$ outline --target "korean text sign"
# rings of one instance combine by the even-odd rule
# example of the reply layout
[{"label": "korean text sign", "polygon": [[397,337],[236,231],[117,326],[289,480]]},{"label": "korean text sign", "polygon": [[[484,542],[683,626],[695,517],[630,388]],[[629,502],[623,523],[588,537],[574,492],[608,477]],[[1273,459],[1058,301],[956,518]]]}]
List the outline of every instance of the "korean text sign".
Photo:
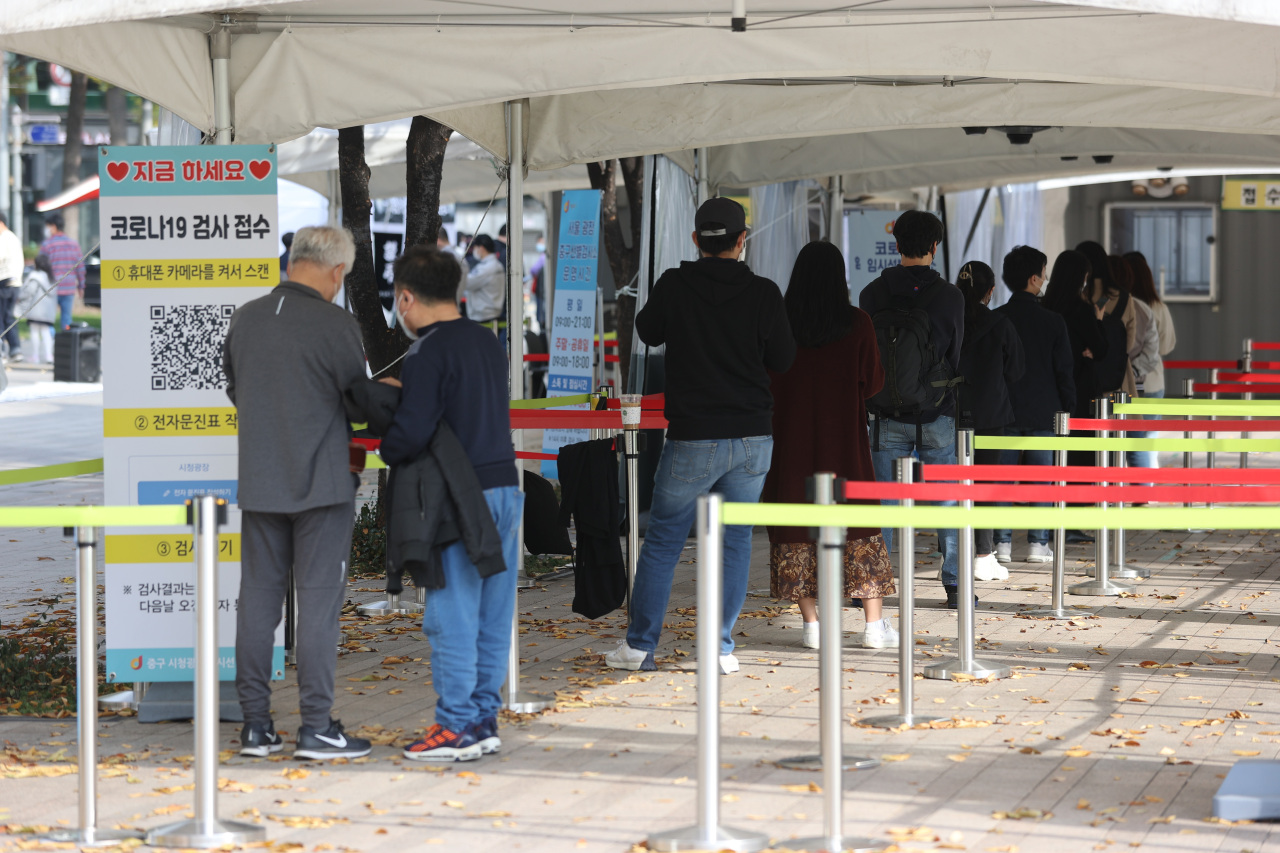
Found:
[{"label": "korean text sign", "polygon": [[[218,609],[221,680],[234,679],[235,626],[240,570],[240,514],[236,505],[238,416],[226,394],[221,352],[230,318],[239,305],[263,295],[279,281],[275,146],[111,147],[100,148],[100,236],[102,272],[104,411],[104,496],[109,505],[179,504],[203,493],[227,499],[233,506],[219,543]],[[120,682],[194,680],[195,573],[190,532],[164,528],[108,529],[105,541],[106,579],[107,679]],[[282,631],[277,632],[275,670],[283,671]]]},{"label": "korean text sign", "polygon": [[[555,286],[552,313],[552,328],[549,343],[550,356],[547,389],[547,397],[578,395],[592,391],[594,334],[596,330],[596,296],[599,246],[600,190],[575,190],[564,192],[560,210],[559,235],[555,261]],[[554,453],[567,444],[585,440],[588,434],[583,430],[545,430],[544,435],[544,452]],[[556,463],[543,462],[543,473],[549,477],[556,477]]]}]

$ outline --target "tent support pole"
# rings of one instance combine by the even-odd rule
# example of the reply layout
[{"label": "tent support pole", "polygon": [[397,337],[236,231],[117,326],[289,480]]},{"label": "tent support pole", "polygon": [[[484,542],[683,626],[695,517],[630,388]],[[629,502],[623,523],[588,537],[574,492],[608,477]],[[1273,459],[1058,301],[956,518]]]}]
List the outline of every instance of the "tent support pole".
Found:
[{"label": "tent support pole", "polygon": [[843,255],[846,251],[843,220],[844,200],[843,181],[842,176],[836,175],[831,178],[828,240],[840,250]]},{"label": "tent support pole", "polygon": [[210,51],[212,66],[214,97],[214,144],[227,145],[231,144],[233,135],[232,102],[229,74],[229,66],[231,42],[230,31],[225,24],[216,29],[211,36]]},{"label": "tent support pole", "polygon": [[711,190],[709,182],[709,149],[705,147],[696,149],[697,195],[697,203],[699,207],[711,197]]}]

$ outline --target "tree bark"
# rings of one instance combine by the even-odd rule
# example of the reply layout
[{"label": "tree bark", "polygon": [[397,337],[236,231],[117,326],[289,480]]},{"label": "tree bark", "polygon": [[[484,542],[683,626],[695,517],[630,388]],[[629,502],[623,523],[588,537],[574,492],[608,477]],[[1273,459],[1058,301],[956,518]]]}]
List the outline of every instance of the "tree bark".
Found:
[{"label": "tree bark", "polygon": [[420,245],[435,246],[442,222],[439,212],[444,159],[448,141],[452,133],[451,129],[425,116],[415,116],[412,121],[406,147],[406,177],[407,199],[405,248]]},{"label": "tree bark", "polygon": [[[87,76],[80,72],[73,72],[70,89],[66,120],[66,138],[64,146],[63,161],[62,189],[68,189],[79,183],[82,160],[82,142],[87,91]],[[72,205],[63,210],[65,230],[72,237],[79,240],[79,207]]]},{"label": "tree bark", "polygon": [[369,192],[370,171],[365,159],[364,126],[339,129],[339,178],[342,200],[342,222],[354,238],[356,249],[355,263],[345,279],[346,291],[360,327],[366,355],[372,371],[377,374],[395,362],[382,376],[399,377],[399,364],[396,360],[407,350],[408,342],[397,326],[388,327],[382,309],[375,272],[370,221],[372,207]]},{"label": "tree bark", "polygon": [[[618,160],[587,164],[591,187],[601,191],[601,224],[605,247],[616,288],[620,291],[629,286],[639,269],[640,233],[642,210],[643,158],[626,158],[621,161],[624,184],[627,190],[631,230],[631,246],[627,245],[618,215],[616,183]],[[627,389],[630,373],[630,357],[634,328],[635,301],[633,297],[619,294],[618,299],[618,353],[622,388]]]},{"label": "tree bark", "polygon": [[107,110],[110,140],[110,144],[115,146],[128,144],[127,132],[128,128],[127,103],[126,91],[115,86],[109,86],[104,93],[105,106]]}]

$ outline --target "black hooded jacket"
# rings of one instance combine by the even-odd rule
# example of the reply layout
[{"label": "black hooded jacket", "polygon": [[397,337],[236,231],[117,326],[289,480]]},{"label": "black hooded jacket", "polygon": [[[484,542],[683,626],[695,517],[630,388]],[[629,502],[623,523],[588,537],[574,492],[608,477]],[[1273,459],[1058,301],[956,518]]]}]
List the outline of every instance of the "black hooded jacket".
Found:
[{"label": "black hooded jacket", "polygon": [[960,407],[962,415],[966,413],[972,416],[974,429],[980,431],[1001,429],[1015,422],[1015,414],[1011,392],[1014,384],[1025,372],[1024,350],[1017,332],[1006,316],[979,304],[971,317],[966,317],[960,367],[965,382],[960,386]]},{"label": "black hooded jacket", "polygon": [[668,437],[675,440],[727,439],[772,434],[772,399],[768,370],[786,371],[794,360],[796,348],[779,287],[774,282],[754,274],[744,262],[710,256],[666,271],[656,283],[643,309],[635,317],[635,331],[648,346],[666,345],[665,415],[669,423]]}]

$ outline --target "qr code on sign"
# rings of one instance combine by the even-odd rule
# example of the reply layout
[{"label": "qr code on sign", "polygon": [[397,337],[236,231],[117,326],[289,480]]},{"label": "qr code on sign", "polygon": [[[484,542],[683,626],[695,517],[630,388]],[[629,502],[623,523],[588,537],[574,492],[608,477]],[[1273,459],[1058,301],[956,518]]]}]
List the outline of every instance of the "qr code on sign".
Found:
[{"label": "qr code on sign", "polygon": [[226,383],[222,367],[222,350],[231,316],[236,308],[232,305],[178,305],[174,306],[150,306],[151,390],[215,390],[224,388]]}]

